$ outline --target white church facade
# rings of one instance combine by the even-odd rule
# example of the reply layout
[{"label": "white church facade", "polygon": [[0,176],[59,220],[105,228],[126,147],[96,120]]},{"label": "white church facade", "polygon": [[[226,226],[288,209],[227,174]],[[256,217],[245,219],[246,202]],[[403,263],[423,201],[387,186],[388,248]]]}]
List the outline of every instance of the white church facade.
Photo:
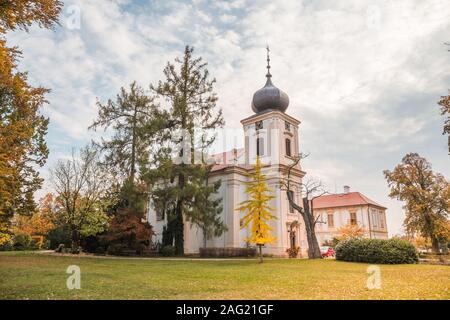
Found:
[{"label": "white church facade", "polygon": [[[236,209],[242,201],[247,199],[244,182],[248,180],[247,173],[252,171],[258,154],[262,164],[262,171],[266,176],[268,185],[275,197],[270,204],[277,219],[270,221],[272,233],[276,238],[275,242],[264,247],[264,253],[276,256],[287,256],[286,250],[291,247],[299,247],[301,253],[305,254],[307,249],[306,237],[300,215],[289,206],[286,191],[282,187],[281,181],[286,180],[287,167],[292,164],[294,155],[298,155],[300,151],[299,142],[299,129],[300,121],[289,115],[285,112],[289,104],[288,95],[272,84],[268,56],[267,77],[265,86],[254,94],[252,104],[253,115],[241,120],[244,132],[245,144],[244,149],[236,149],[211,156],[216,162],[213,168],[209,180],[211,184],[220,179],[221,185],[217,196],[222,198],[222,210],[221,217],[228,229],[222,236],[206,240],[206,247],[219,247],[230,248],[247,247],[246,239],[249,235],[250,230],[240,228],[240,220],[244,213],[240,213]],[[184,248],[185,254],[199,254],[199,248],[204,246],[203,234],[196,226],[184,221]],[[163,229],[167,222],[165,217],[159,217],[149,204],[148,221],[153,226],[155,234],[153,242],[161,242]],[[301,206],[301,193],[300,187],[302,179],[305,174],[299,164],[291,170],[291,189],[297,203]]]}]

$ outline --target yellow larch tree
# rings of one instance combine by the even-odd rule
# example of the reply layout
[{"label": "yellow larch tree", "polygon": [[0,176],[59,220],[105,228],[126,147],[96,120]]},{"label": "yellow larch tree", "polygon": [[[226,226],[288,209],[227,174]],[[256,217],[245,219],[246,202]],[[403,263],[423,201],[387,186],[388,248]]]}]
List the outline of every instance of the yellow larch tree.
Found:
[{"label": "yellow larch tree", "polygon": [[248,175],[249,181],[245,182],[246,186],[246,190],[245,191],[248,196],[248,199],[240,203],[237,210],[241,212],[246,212],[246,214],[241,220],[241,229],[246,229],[250,224],[251,228],[251,235],[246,239],[249,243],[256,244],[259,249],[259,254],[260,262],[263,262],[262,251],[262,246],[266,244],[274,242],[277,239],[270,233],[272,229],[267,222],[277,218],[270,213],[274,210],[269,205],[270,200],[275,197],[270,194],[271,190],[267,185],[266,177],[261,172],[261,163],[259,157],[257,157],[256,164],[254,168],[254,172]]}]

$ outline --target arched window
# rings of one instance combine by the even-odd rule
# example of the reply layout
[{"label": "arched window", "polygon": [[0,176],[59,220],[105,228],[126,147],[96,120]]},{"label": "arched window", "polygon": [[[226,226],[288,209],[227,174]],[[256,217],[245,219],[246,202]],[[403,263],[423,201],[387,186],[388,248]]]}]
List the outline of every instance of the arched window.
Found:
[{"label": "arched window", "polygon": [[264,154],[264,139],[260,137],[256,139],[256,152],[257,156],[263,156]]},{"label": "arched window", "polygon": [[291,140],[287,138],[285,140],[285,144],[286,154],[287,156],[291,156]]}]

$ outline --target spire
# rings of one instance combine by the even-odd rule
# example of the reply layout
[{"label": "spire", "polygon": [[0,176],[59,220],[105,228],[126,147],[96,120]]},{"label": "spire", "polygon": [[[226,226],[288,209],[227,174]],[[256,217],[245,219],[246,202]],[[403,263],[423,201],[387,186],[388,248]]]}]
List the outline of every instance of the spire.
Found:
[{"label": "spire", "polygon": [[268,79],[268,80],[273,76],[270,73],[270,67],[271,69],[270,63],[270,59],[269,54],[270,50],[268,44],[266,48],[267,52],[267,72],[266,76]]},{"label": "spire", "polygon": [[272,76],[270,72],[270,57],[269,55],[270,51],[269,46],[266,47],[267,53],[267,66],[266,83],[263,88],[260,89],[254,93],[252,103],[252,110],[256,113],[263,112],[269,110],[277,110],[283,112],[286,110],[289,104],[289,99],[288,95],[273,85],[271,81]]}]

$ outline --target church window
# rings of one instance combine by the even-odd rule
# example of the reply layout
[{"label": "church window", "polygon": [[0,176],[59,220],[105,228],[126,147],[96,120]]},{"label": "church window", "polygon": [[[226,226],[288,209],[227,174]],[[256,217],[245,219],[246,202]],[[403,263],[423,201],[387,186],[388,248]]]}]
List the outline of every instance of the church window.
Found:
[{"label": "church window", "polygon": [[287,156],[291,156],[291,140],[287,138],[286,140],[285,138],[285,142],[286,154]]},{"label": "church window", "polygon": [[330,228],[334,227],[334,217],[333,213],[329,213],[327,216],[328,220],[328,227]]},{"label": "church window", "polygon": [[263,156],[264,154],[264,139],[262,138],[257,138],[256,141],[256,152],[257,156]]},{"label": "church window", "polygon": [[259,121],[255,123],[255,129],[258,130],[263,129],[263,121]]},{"label": "church window", "polygon": [[350,212],[350,224],[352,225],[356,225],[357,223],[356,212]]}]

